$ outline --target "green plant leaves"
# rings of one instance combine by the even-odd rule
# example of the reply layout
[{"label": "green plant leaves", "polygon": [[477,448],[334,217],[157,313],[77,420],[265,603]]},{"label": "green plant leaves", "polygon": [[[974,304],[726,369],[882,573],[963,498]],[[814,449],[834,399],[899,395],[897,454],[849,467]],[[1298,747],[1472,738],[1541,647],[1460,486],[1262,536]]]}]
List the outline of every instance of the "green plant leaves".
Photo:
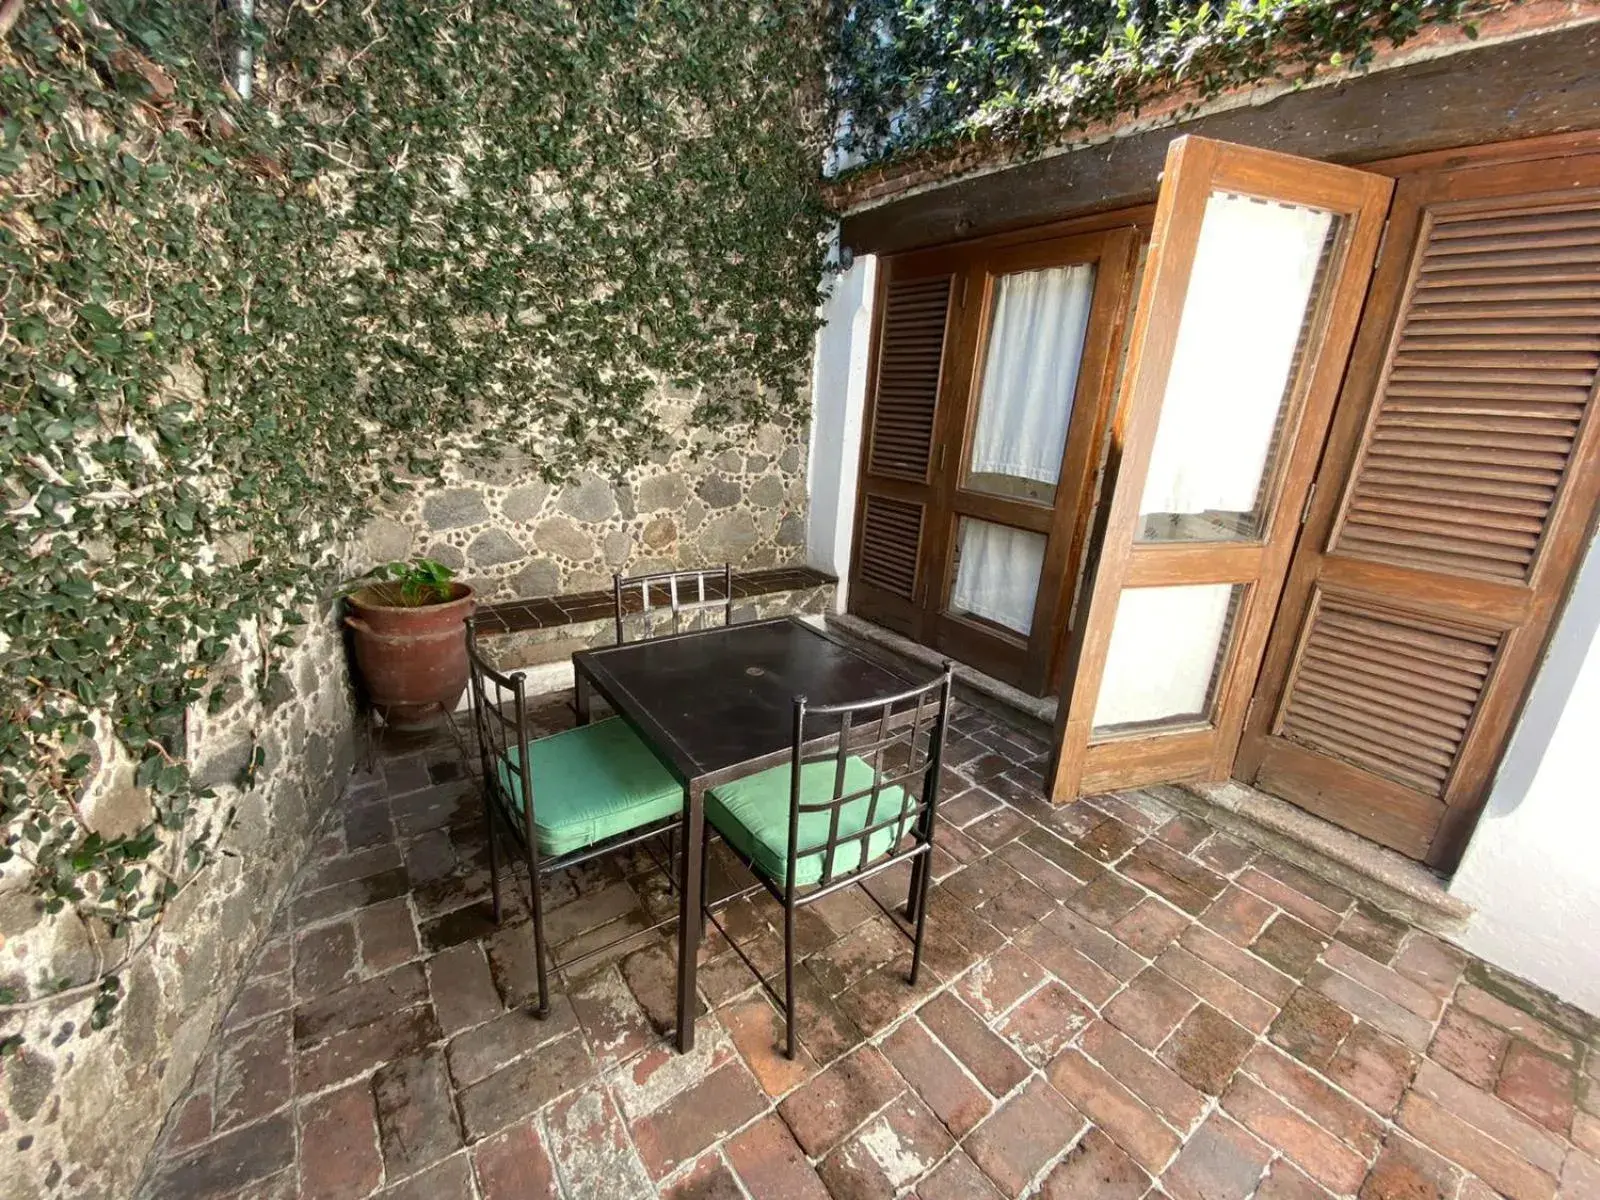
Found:
[{"label": "green plant leaves", "polygon": [[843,160],[857,170],[921,149],[967,138],[994,137],[1035,153],[1074,131],[1139,110],[1140,104],[1179,88],[1192,88],[1204,99],[1233,86],[1330,67],[1365,66],[1381,42],[1399,45],[1430,24],[1457,22],[1481,7],[1473,0],[1210,0],[1046,0],[1035,3],[984,4],[966,0],[836,0],[831,4],[836,36],[830,91]]}]

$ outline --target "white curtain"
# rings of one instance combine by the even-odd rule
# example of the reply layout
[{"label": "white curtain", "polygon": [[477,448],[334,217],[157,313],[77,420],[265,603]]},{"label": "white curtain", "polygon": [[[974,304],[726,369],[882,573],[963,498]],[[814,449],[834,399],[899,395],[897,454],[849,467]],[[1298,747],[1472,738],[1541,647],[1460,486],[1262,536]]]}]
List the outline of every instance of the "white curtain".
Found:
[{"label": "white curtain", "polygon": [[1009,274],[999,280],[981,390],[970,469],[973,474],[999,474],[1055,484],[1068,429],[1094,285],[1094,268],[1090,263]]},{"label": "white curtain", "polygon": [[958,564],[951,596],[951,608],[984,617],[1024,635],[1029,633],[1047,539],[1038,533],[966,518],[960,523]]},{"label": "white curtain", "polygon": [[1315,277],[1332,218],[1328,212],[1217,193],[1207,202],[1141,504],[1141,513],[1248,513],[1254,508]]},{"label": "white curtain", "polygon": [[1202,584],[1126,589],[1119,598],[1093,721],[1096,731],[1169,720],[1181,722],[1208,715],[1211,682],[1218,659],[1222,652],[1237,587],[1229,584]]}]

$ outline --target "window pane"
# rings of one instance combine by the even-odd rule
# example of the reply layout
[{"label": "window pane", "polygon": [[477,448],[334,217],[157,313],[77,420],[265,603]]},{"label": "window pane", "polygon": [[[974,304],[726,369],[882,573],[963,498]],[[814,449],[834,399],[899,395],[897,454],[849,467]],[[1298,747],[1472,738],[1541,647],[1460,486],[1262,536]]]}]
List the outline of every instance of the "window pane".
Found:
[{"label": "window pane", "polygon": [[1094,718],[1094,736],[1107,736],[1170,726],[1190,726],[1210,722],[1216,687],[1231,639],[1232,624],[1244,591],[1243,585],[1206,584],[1126,589],[1120,596]]},{"label": "window pane", "polygon": [[1216,192],[1207,202],[1143,494],[1138,542],[1247,541],[1261,538],[1279,456],[1287,445],[1296,416],[1295,379],[1317,309],[1324,260],[1335,229],[1335,218],[1327,212]]},{"label": "window pane", "polygon": [[958,528],[956,575],[948,607],[953,614],[978,616],[1026,636],[1030,630],[1047,539],[1042,534],[963,517]]},{"label": "window pane", "polygon": [[1048,504],[1053,502],[1069,424],[1094,287],[1094,267],[1088,263],[1004,275],[998,280],[973,439],[973,448],[964,484],[968,489]]}]

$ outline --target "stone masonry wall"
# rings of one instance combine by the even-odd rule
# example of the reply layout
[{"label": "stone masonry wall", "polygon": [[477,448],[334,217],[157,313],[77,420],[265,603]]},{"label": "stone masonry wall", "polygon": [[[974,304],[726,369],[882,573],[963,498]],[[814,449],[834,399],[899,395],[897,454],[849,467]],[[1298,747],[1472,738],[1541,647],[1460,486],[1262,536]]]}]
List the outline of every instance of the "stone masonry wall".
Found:
[{"label": "stone masonry wall", "polygon": [[701,436],[687,429],[687,403],[663,397],[675,431],[671,447],[616,481],[587,471],[563,486],[546,485],[521,457],[449,463],[442,486],[417,489],[368,525],[363,547],[372,564],[424,554],[454,568],[488,601],[540,597],[609,587],[613,571],[628,573],[731,562],[737,570],[787,565],[802,555],[805,538],[806,428],[763,424],[743,446],[710,455]]},{"label": "stone masonry wall", "polygon": [[[196,818],[219,820],[231,808],[236,818],[220,842],[221,854],[171,903],[155,936],[121,975],[124,997],[106,1029],[92,1031],[87,1024],[92,996],[47,1001],[25,1013],[24,1045],[0,1064],[0,1199],[55,1197],[113,1198],[129,1196],[169,1106],[181,1095],[267,928],[324,812],[348,782],[353,756],[351,702],[333,606],[322,604],[301,629],[300,643],[258,689],[260,660],[253,634],[242,638],[237,653],[221,667],[230,699],[217,714],[190,709],[187,740],[196,780],[218,794]],[[46,978],[71,988],[94,978],[98,961],[117,962],[126,948],[70,914],[49,917],[13,872],[0,881],[0,982],[27,996]],[[96,746],[97,764],[79,807],[88,826],[107,835],[134,832],[151,819],[150,795],[133,784],[134,762],[121,746],[104,736]],[[267,755],[251,786],[243,786],[243,773],[256,744]],[[240,1078],[229,1085],[248,1090],[252,1081]],[[150,930],[140,928],[133,935],[138,945]]]}]

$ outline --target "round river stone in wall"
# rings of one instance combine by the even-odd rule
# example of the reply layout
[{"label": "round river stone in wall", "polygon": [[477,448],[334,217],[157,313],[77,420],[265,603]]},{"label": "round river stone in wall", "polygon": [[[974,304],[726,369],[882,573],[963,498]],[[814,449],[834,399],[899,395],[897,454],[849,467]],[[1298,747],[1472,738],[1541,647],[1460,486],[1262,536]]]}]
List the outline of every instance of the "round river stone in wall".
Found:
[{"label": "round river stone in wall", "polygon": [[545,483],[539,481],[522,485],[513,489],[507,493],[502,503],[502,511],[505,517],[514,521],[528,521],[537,516],[550,490]]},{"label": "round river stone in wall", "polygon": [[560,570],[554,562],[546,559],[536,559],[511,579],[511,588],[518,598],[534,598],[556,595],[560,592],[561,577]]},{"label": "round river stone in wall", "polygon": [[461,570],[466,564],[464,555],[460,549],[445,542],[434,542],[424,553],[424,557],[431,559],[455,571]]},{"label": "round river stone in wall", "polygon": [[368,522],[362,534],[362,546],[367,556],[375,563],[389,562],[406,558],[410,553],[412,538],[411,530],[399,522],[387,517],[378,516]]},{"label": "round river stone in wall", "polygon": [[604,543],[604,556],[609,565],[618,567],[626,562],[633,548],[633,538],[625,531],[614,531],[606,536]]},{"label": "round river stone in wall", "polygon": [[775,539],[778,545],[785,546],[796,546],[804,544],[806,535],[806,523],[804,517],[798,514],[794,514],[784,518],[780,523],[777,530]]},{"label": "round river stone in wall", "polygon": [[677,536],[676,526],[670,517],[660,517],[653,519],[644,526],[641,536],[644,544],[654,549],[659,549],[670,544]]},{"label": "round river stone in wall", "polygon": [[544,521],[538,526],[535,536],[535,543],[540,550],[577,562],[587,561],[596,555],[596,547],[592,538],[571,519],[564,517],[554,517]]},{"label": "round river stone in wall", "polygon": [[524,548],[504,531],[497,528],[491,528],[476,536],[467,548],[467,558],[476,567],[491,567],[519,560],[525,556]]},{"label": "round river stone in wall", "polygon": [[784,489],[782,478],[777,475],[769,475],[761,478],[751,488],[749,494],[750,502],[755,506],[767,508],[777,507],[783,501]]},{"label": "round river stone in wall", "polygon": [[722,509],[731,507],[737,503],[742,495],[742,489],[737,482],[724,476],[713,474],[703,479],[696,489],[698,495],[713,509]]},{"label": "round river stone in wall", "polygon": [[584,522],[597,522],[605,520],[617,512],[616,499],[610,484],[599,476],[588,471],[579,476],[577,482],[563,491],[558,501],[559,510]]},{"label": "round river stone in wall", "polygon": [[467,527],[488,522],[490,517],[484,498],[479,492],[468,488],[452,488],[430,494],[424,501],[422,516],[429,529],[436,531]]},{"label": "round river stone in wall", "polygon": [[705,561],[741,563],[758,540],[758,530],[753,516],[749,512],[736,511],[717,516],[707,523],[699,537]]},{"label": "round river stone in wall", "polygon": [[637,506],[642,511],[676,510],[681,508],[688,499],[688,488],[683,476],[675,474],[648,477],[640,481],[636,490]]}]

